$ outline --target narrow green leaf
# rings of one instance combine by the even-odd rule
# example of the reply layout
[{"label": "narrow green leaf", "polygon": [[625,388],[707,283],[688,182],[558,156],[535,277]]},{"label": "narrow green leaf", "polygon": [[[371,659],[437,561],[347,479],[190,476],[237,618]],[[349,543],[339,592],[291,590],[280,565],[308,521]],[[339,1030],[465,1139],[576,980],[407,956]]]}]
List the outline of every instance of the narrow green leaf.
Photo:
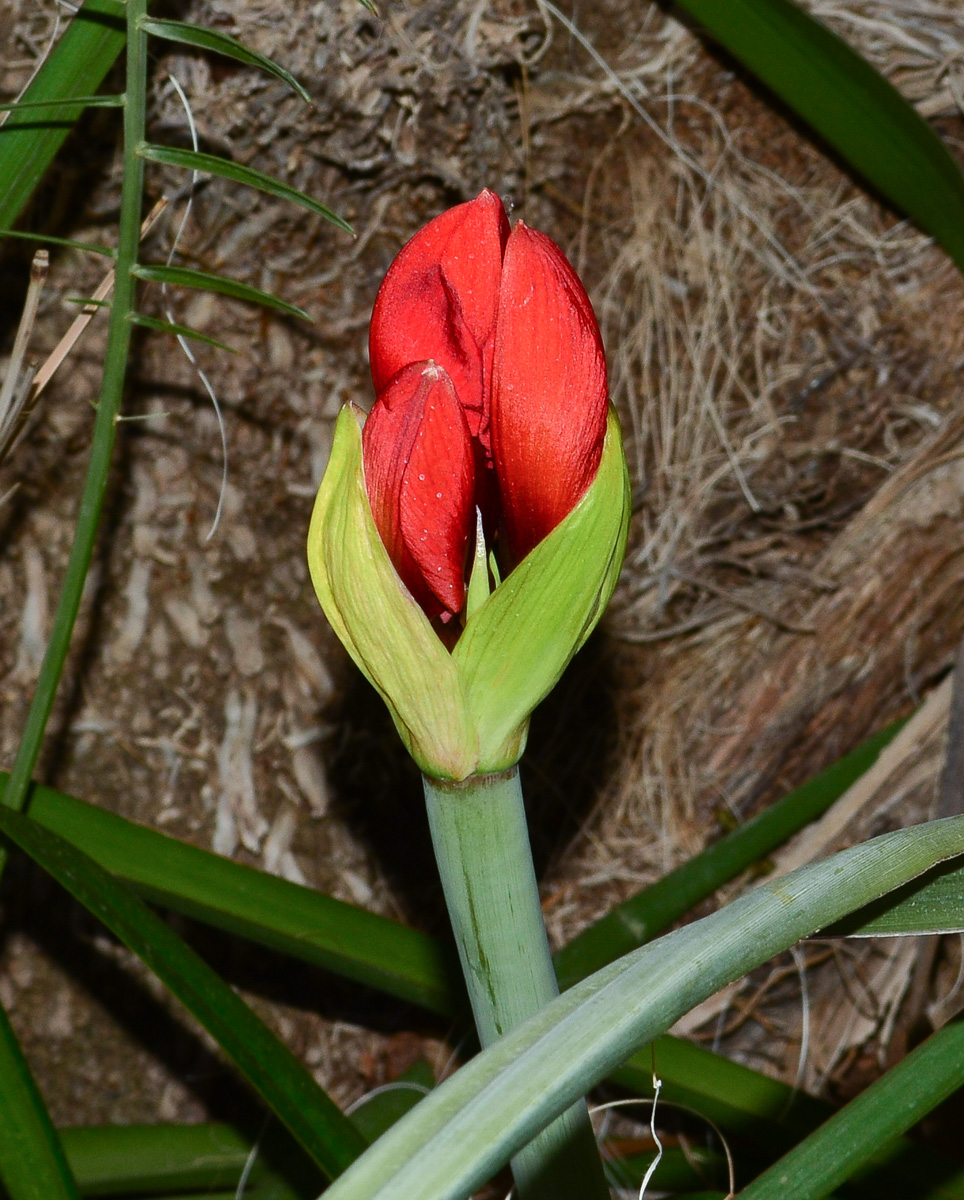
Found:
[{"label": "narrow green leaf", "polygon": [[[238,1200],[237,1189],[225,1191],[180,1192],[166,1196],[153,1196],[150,1200]],[[260,1189],[252,1189],[249,1193],[246,1189],[243,1200],[268,1200]],[[275,1200],[273,1194],[270,1200]]]},{"label": "narrow green leaf", "polygon": [[664,1084],[661,1095],[667,1101],[690,1109],[711,1120],[725,1131],[766,1147],[768,1154],[786,1151],[801,1137],[810,1133],[833,1113],[834,1107],[827,1102],[804,1093],[795,1093],[791,1087],[766,1075],[726,1059],[695,1043],[667,1035],[659,1038],[653,1046],[631,1056],[611,1073],[611,1081],[640,1097],[652,1098],[653,1050],[657,1074]]},{"label": "narrow green leaf", "polygon": [[[307,1193],[292,1190],[284,1181],[276,1178],[269,1178],[252,1185],[246,1184],[241,1200],[307,1200]],[[149,1200],[239,1200],[239,1193],[236,1186],[227,1190],[178,1191],[170,1194],[152,1194]],[[148,1200],[148,1197],[138,1197],[137,1200]],[[700,1200],[697,1196],[688,1200]]]},{"label": "narrow green leaf", "polygon": [[68,98],[57,98],[17,101],[0,104],[0,112],[7,111],[13,112],[42,110],[75,109],[80,106],[101,108],[122,107],[126,99],[122,94],[108,95],[75,96]]},{"label": "narrow green leaf", "polygon": [[178,21],[147,18],[140,23],[140,28],[151,36],[211,51],[231,58],[244,64],[256,67],[286,83],[307,103],[311,102],[311,96],[290,72],[262,54],[247,47],[231,36],[218,30]]},{"label": "narrow green leaf", "polygon": [[[707,1117],[728,1134],[736,1135],[753,1145],[753,1155],[767,1161],[790,1150],[802,1138],[816,1131],[835,1111],[832,1105],[690,1042],[666,1035],[657,1039],[652,1047],[635,1054],[610,1074],[609,1080],[644,1098],[652,1098],[653,1049],[657,1073],[663,1082],[661,1098]],[[880,1139],[875,1155],[847,1191],[869,1200],[904,1199],[911,1194],[917,1200],[964,1200],[964,1169],[933,1148],[922,1149],[903,1137],[889,1142]]]},{"label": "narrow green leaf", "polygon": [[0,1183],[10,1200],[77,1200],[79,1194],[61,1145],[43,1101],[5,1012],[0,1005]]},{"label": "narrow green leaf", "polygon": [[146,160],[221,177],[256,189],[300,205],[312,212],[325,218],[345,232],[353,233],[352,227],[332,210],[301,191],[263,172],[218,156],[183,148],[159,146],[147,143],[138,148],[138,154]]},{"label": "narrow green leaf", "polygon": [[211,291],[281,311],[308,321],[310,317],[305,311],[271,294],[235,280],[185,267],[139,264],[132,269],[135,275],[144,280]]},{"label": "narrow green leaf", "polygon": [[[129,1194],[186,1193],[234,1195],[250,1157],[253,1163],[246,1175],[245,1200],[300,1200],[318,1193],[325,1179],[281,1125],[271,1125],[259,1136],[253,1159],[251,1139],[225,1123],[191,1125],[112,1125],[69,1127],[59,1131],[65,1155],[82,1196]],[[423,1098],[436,1085],[432,1068],[421,1060],[392,1083],[363,1102],[350,1119],[368,1143],[372,1142]]]},{"label": "narrow green leaf", "polygon": [[[741,1192],[741,1200],[819,1200],[870,1163],[880,1168],[879,1147],[910,1128],[964,1084],[964,1020],[957,1019],[932,1036]],[[944,1183],[940,1164],[934,1164],[936,1169],[919,1176],[905,1195],[921,1197],[926,1187],[940,1187]],[[964,1169],[957,1169],[958,1181],[964,1180]]]},{"label": "narrow green leaf", "polygon": [[486,1049],[437,1089],[380,1139],[325,1194],[329,1200],[460,1200],[483,1182],[523,1144],[641,1046],[653,1040],[694,1005],[802,938],[950,858],[964,853],[964,817],[955,817],[884,835],[760,887],[713,914],[646,945],[574,987]]},{"label": "narrow green leaf", "polygon": [[75,107],[60,110],[55,120],[14,112],[0,129],[0,178],[4,181],[0,199],[0,227],[10,227],[18,218],[66,137],[84,110],[84,98],[94,94],[125,45],[124,4],[119,0],[85,0],[25,93],[23,101],[75,99]]},{"label": "narrow green leaf", "polygon": [[[227,1124],[205,1124],[197,1125],[121,1125],[70,1127],[61,1130],[62,1145],[82,1195],[152,1194],[159,1192],[183,1192],[189,1189],[215,1193],[223,1189],[234,1194],[252,1150],[251,1141]],[[248,1178],[252,1196],[261,1195],[261,1186],[269,1181],[293,1200],[300,1195],[273,1171],[272,1163],[282,1154],[300,1153],[300,1148],[285,1135],[276,1155],[270,1129],[260,1145]]]},{"label": "narrow green leaf", "polygon": [[[30,795],[29,815],[38,823],[67,839],[116,875],[135,886],[147,898],[189,916],[446,1016],[456,1013],[462,1004],[457,962],[436,940],[391,920],[177,840],[56,791],[35,784]],[[0,799],[6,784],[6,775],[0,772]]]},{"label": "narrow green leaf", "polygon": [[771,853],[802,828],[825,812],[871,765],[904,724],[901,720],[880,732],[760,814],[618,906],[556,953],[556,970],[563,989],[661,933],[665,929],[714,893],[717,889]]},{"label": "narrow green leaf", "polygon": [[74,296],[65,298],[68,303],[75,304],[79,306],[97,308],[110,309],[112,306],[112,302],[106,299],[102,300],[90,297],[77,297]]},{"label": "narrow green leaf", "polygon": [[947,148],[927,123],[898,91],[849,45],[789,0],[679,0],[679,5],[715,40],[730,52],[835,149],[856,172],[939,242],[960,269],[964,271],[964,176]]},{"label": "narrow green leaf", "polygon": [[383,1133],[420,1102],[436,1085],[435,1076],[429,1064],[422,1059],[398,1077],[394,1082],[377,1091],[354,1110],[351,1119],[369,1143],[374,1143]]},{"label": "narrow green leaf", "polygon": [[240,353],[237,349],[215,338],[186,326],[176,323],[134,312],[130,314],[130,320],[136,325],[156,331],[169,333],[174,336],[182,336],[235,354]]},{"label": "narrow green leaf", "polygon": [[[727,1179],[727,1167],[724,1155],[710,1151],[697,1145],[690,1145],[685,1148],[670,1146],[664,1147],[660,1161],[650,1181],[650,1185],[655,1192],[685,1192],[693,1200],[692,1193],[711,1184],[725,1186]],[[646,1152],[624,1157],[619,1152],[619,1143],[615,1148],[617,1156],[606,1159],[607,1171],[614,1184],[623,1188],[632,1187],[638,1189],[643,1177],[655,1158],[655,1152]]]},{"label": "narrow green leaf", "polygon": [[0,229],[0,237],[11,237],[17,239],[46,244],[57,245],[80,250],[85,252],[107,257],[112,259],[116,258],[116,252],[108,247],[55,236],[31,232],[8,229]]},{"label": "narrow green leaf", "polygon": [[910,884],[851,914],[842,921],[821,932],[821,937],[832,936],[860,937],[958,933],[964,931],[964,867],[951,863],[945,864]]},{"label": "narrow green leaf", "polygon": [[313,1079],[309,1072],[220,977],[132,892],[74,846],[31,820],[0,805],[0,831],[35,860],[152,969],[218,1043],[264,1100],[330,1177],[343,1170],[364,1147],[364,1139]]}]

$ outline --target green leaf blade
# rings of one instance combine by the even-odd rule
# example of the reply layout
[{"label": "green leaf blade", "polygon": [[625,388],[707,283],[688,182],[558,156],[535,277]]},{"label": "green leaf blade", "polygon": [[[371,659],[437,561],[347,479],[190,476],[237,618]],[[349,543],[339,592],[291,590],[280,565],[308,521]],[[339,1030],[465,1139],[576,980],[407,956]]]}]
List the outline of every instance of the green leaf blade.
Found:
[{"label": "green leaf blade", "polygon": [[680,7],[829,143],[858,174],[938,241],[959,268],[964,271],[964,176],[946,146],[922,117],[893,86],[841,38],[789,0],[680,0]]},{"label": "green leaf blade", "polygon": [[821,933],[821,937],[840,937],[907,936],[937,934],[950,934],[964,932],[964,867],[952,862],[941,866],[863,909],[858,910]]},{"label": "green leaf blade", "polygon": [[[906,1131],[956,1090],[964,1080],[964,1020],[957,1019],[932,1036],[759,1177],[740,1193],[741,1200],[818,1200],[853,1176],[859,1168],[880,1164],[879,1147]],[[923,1182],[918,1176],[917,1185],[906,1194],[920,1195]]]},{"label": "green leaf blade", "polygon": [[235,280],[186,267],[145,264],[138,264],[133,269],[133,273],[142,280],[211,291],[280,311],[310,322],[311,318],[308,313],[272,294]]},{"label": "green leaf blade", "polygon": [[0,830],[73,895],[151,969],[213,1037],[265,1101],[330,1178],[345,1169],[365,1146],[364,1139],[292,1054],[223,980],[130,890],[116,880],[88,856],[28,818],[0,805]]},{"label": "green leaf blade", "polygon": [[150,35],[166,40],[214,52],[231,58],[246,65],[253,66],[283,81],[307,103],[311,103],[311,96],[290,72],[262,54],[249,48],[233,37],[218,30],[179,21],[148,18],[140,22],[140,28]]},{"label": "green leaf blade", "polygon": [[[51,789],[35,785],[30,794],[30,818],[71,842],[148,898],[178,912],[356,981],[445,1017],[459,1011],[458,968],[438,942],[422,933],[323,894],[188,844]],[[0,799],[6,779],[0,772]]]},{"label": "green leaf blade", "polygon": [[880,752],[905,724],[902,720],[881,731],[760,814],[723,837],[628,900],[619,905],[557,952],[555,958],[560,987],[564,989],[606,964],[651,939],[748,868],[766,857],[806,824],[820,816],[872,765]]},{"label": "green leaf blade", "polygon": [[130,321],[139,326],[154,331],[167,333],[175,337],[184,337],[235,354],[240,353],[237,349],[207,334],[177,323],[135,312],[130,315]]},{"label": "green leaf blade", "polygon": [[435,1076],[429,1064],[423,1060],[419,1060],[395,1080],[390,1088],[376,1093],[359,1105],[352,1113],[352,1119],[362,1132],[368,1142],[373,1143],[436,1086]]},{"label": "green leaf blade", "polygon": [[58,1136],[4,1010],[0,1006],[0,1183],[11,1200],[79,1200],[79,1193]]},{"label": "green leaf blade", "polygon": [[31,112],[39,110],[75,109],[79,107],[111,108],[122,107],[125,101],[124,95],[119,94],[79,96],[68,98],[56,98],[33,100],[22,100],[0,104],[0,112]]},{"label": "green leaf blade", "polygon": [[888,834],[762,886],[706,918],[664,936],[577,985],[488,1048],[438,1088],[362,1156],[326,1193],[326,1200],[402,1200],[416,1193],[420,1200],[458,1200],[487,1179],[510,1155],[638,1048],[654,1039],[695,1004],[803,937],[950,858],[964,854],[964,816]]},{"label": "green leaf blade", "polygon": [[55,236],[31,232],[8,229],[0,229],[0,238],[7,237],[79,250],[83,252],[116,259],[116,251],[108,247]]},{"label": "green leaf blade", "polygon": [[83,1196],[176,1194],[184,1200],[186,1194],[235,1197],[242,1175],[246,1180],[244,1200],[304,1200],[305,1195],[318,1193],[325,1178],[281,1126],[270,1126],[258,1140],[258,1150],[251,1163],[252,1139],[228,1124],[201,1124],[197,1125],[119,1125],[68,1127],[60,1131],[64,1150]]},{"label": "green leaf blade", "polygon": [[55,120],[40,120],[26,112],[22,115],[14,112],[0,129],[0,177],[4,184],[0,200],[0,226],[9,228],[18,218],[66,137],[84,110],[87,98],[96,91],[125,45],[125,15],[122,0],[85,0],[23,97],[26,102],[74,100],[74,106],[60,109]]},{"label": "green leaf blade", "polygon": [[256,189],[299,205],[324,218],[340,229],[350,234],[354,232],[351,226],[329,208],[297,189],[263,172],[219,156],[187,149],[154,145],[147,143],[138,148],[138,153],[146,160],[221,177]]}]

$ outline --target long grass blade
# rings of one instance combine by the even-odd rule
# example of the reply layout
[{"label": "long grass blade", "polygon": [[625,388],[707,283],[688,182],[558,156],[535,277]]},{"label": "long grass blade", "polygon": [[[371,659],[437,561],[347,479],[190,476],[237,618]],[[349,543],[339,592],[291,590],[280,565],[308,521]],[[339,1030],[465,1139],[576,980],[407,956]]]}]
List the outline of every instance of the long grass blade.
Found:
[{"label": "long grass blade", "polygon": [[[670,1036],[662,1036],[649,1048],[632,1056],[611,1073],[608,1080],[647,1100],[652,1098],[653,1063],[663,1084],[660,1098],[709,1119],[728,1134],[744,1139],[754,1157],[765,1163],[793,1148],[798,1142],[820,1128],[836,1111],[829,1103],[794,1089],[775,1079],[724,1058],[699,1045]],[[852,1194],[874,1200],[912,1195],[918,1200],[964,1200],[964,1169],[934,1148],[923,1149],[900,1137],[888,1142],[883,1138],[863,1171],[851,1183]]]},{"label": "long grass blade", "polygon": [[0,1006],[0,1184],[10,1200],[77,1200],[79,1194],[62,1147],[40,1094],[4,1010]]},{"label": "long grass blade", "polygon": [[0,129],[0,180],[4,181],[0,199],[0,227],[10,227],[20,215],[66,137],[84,110],[87,98],[95,92],[125,46],[125,12],[122,0],[86,0],[33,80],[22,99],[28,102],[74,99],[74,106],[59,109],[55,118],[39,117],[31,110],[20,113],[14,111]]},{"label": "long grass blade", "polygon": [[[134,885],[142,895],[173,910],[372,987],[442,1015],[453,1015],[461,1006],[457,961],[430,937],[388,919],[177,840],[45,787],[33,786],[28,814],[39,824],[73,843],[116,876]],[[0,772],[0,800],[7,778]]]},{"label": "long grass blade", "polygon": [[696,1003],[811,933],[952,857],[964,854],[964,817],[942,820],[880,837],[763,885],[715,913],[650,943],[577,985],[488,1048],[440,1086],[362,1156],[325,1194],[328,1200],[459,1200],[484,1182],[513,1153],[639,1047],[653,1040]]},{"label": "long grass blade", "polygon": [[964,932],[964,868],[949,863],[877,902],[848,916],[845,920],[822,932],[821,936],[869,937],[874,936],[902,936],[922,934],[944,934]]},{"label": "long grass blade", "polygon": [[[64,1152],[82,1196],[127,1195],[147,1196],[162,1193],[236,1194],[242,1175],[245,1179],[244,1200],[301,1200],[316,1195],[325,1177],[282,1127],[272,1122],[254,1140],[228,1124],[166,1125],[108,1125],[68,1127],[59,1131]],[[421,1100],[436,1084],[429,1064],[420,1060],[384,1089],[378,1089],[353,1111],[350,1120],[369,1144]]]},{"label": "long grass blade", "polygon": [[308,313],[274,295],[235,280],[189,268],[174,266],[139,264],[133,268],[133,274],[144,280],[211,291],[281,311],[308,321],[312,320]]},{"label": "long grass blade", "polygon": [[0,229],[0,238],[7,237],[28,241],[65,247],[79,250],[86,253],[90,253],[111,258],[116,257],[116,252],[110,248],[96,244],[79,241],[72,239],[25,231],[6,229]]},{"label": "long grass blade", "polygon": [[291,73],[269,58],[249,48],[231,36],[219,30],[179,21],[148,18],[141,22],[140,28],[151,36],[217,53],[229,57],[246,65],[253,66],[283,81],[307,103],[311,102],[310,95]]},{"label": "long grass blade", "polygon": [[309,1072],[220,977],[127,887],[113,878],[89,856],[33,821],[0,805],[0,831],[48,872],[150,968],[213,1037],[263,1099],[329,1177],[345,1169],[365,1146],[363,1137],[314,1081]]},{"label": "long grass blade", "polygon": [[32,100],[22,100],[0,104],[0,112],[16,111],[32,112],[42,110],[48,111],[73,110],[79,107],[90,108],[114,108],[124,106],[124,97],[121,93],[112,95],[98,95]]},{"label": "long grass blade", "polygon": [[[743,1200],[819,1200],[869,1164],[893,1170],[894,1163],[880,1163],[879,1147],[909,1129],[964,1084],[964,1019],[957,1019],[932,1036],[769,1169],[740,1193]],[[923,1196],[926,1189],[945,1186],[944,1165],[935,1162],[931,1171],[915,1177],[905,1195]],[[957,1170],[958,1184],[964,1181],[964,1167]]]},{"label": "long grass blade", "polygon": [[138,155],[149,161],[221,177],[295,203],[326,219],[348,234],[353,232],[352,227],[329,208],[300,190],[258,170],[219,156],[182,148],[153,145],[148,143],[138,148]]},{"label": "long grass blade", "polygon": [[557,975],[563,989],[661,933],[743,871],[762,860],[810,822],[820,817],[874,762],[881,751],[905,724],[902,720],[881,731],[761,813],[617,907],[572,940],[556,954]]},{"label": "long grass blade", "polygon": [[31,266],[28,288],[12,351],[6,366],[6,372],[0,386],[0,462],[4,458],[17,436],[26,418],[25,410],[31,381],[22,370],[24,359],[27,352],[49,267],[49,255],[45,249],[35,252]]},{"label": "long grass blade", "polygon": [[[114,287],[115,273],[113,267],[106,274],[91,297],[87,298],[67,297],[70,302],[83,305],[83,309],[42,365],[36,375],[31,392],[31,401],[35,401],[50,382],[100,308],[111,309],[112,303],[108,299]],[[164,213],[168,203],[167,198],[162,196],[141,223],[140,234],[142,240]]]},{"label": "long grass blade", "polygon": [[752,1069],[729,1060],[700,1045],[671,1036],[662,1036],[650,1047],[630,1057],[611,1073],[610,1081],[641,1097],[651,1100],[654,1063],[659,1078],[663,1081],[662,1099],[699,1113],[727,1132],[766,1147],[770,1155],[785,1151],[816,1128],[834,1112],[833,1106]]},{"label": "long grass blade", "polygon": [[365,1100],[352,1114],[352,1119],[370,1144],[375,1142],[384,1132],[410,1111],[434,1088],[436,1081],[431,1067],[424,1061],[419,1061],[401,1075],[394,1082]]},{"label": "long grass blade", "polygon": [[167,333],[176,337],[185,337],[234,354],[240,353],[237,349],[220,340],[184,325],[153,317],[140,313],[132,313],[129,318],[135,325],[155,331]]},{"label": "long grass blade", "polygon": [[[695,1145],[685,1147],[665,1146],[660,1161],[650,1180],[650,1186],[658,1193],[685,1193],[692,1200],[694,1192],[711,1184],[725,1186],[727,1173],[725,1156]],[[651,1165],[655,1156],[654,1152],[627,1153],[618,1141],[614,1145],[610,1142],[612,1157],[607,1156],[607,1169],[614,1184],[624,1188],[632,1187],[638,1189],[644,1175]],[[608,1146],[603,1143],[604,1154]],[[722,1200],[723,1193],[718,1193]]]},{"label": "long grass blade", "polygon": [[[195,1125],[120,1125],[68,1127],[60,1131],[64,1151],[82,1195],[146,1195],[193,1190],[215,1193],[230,1190],[233,1196],[252,1152],[252,1141],[225,1123]],[[245,1198],[262,1195],[262,1189],[269,1184],[292,1200],[305,1196],[274,1168],[282,1159],[300,1153],[298,1146],[285,1136],[283,1141],[269,1131],[260,1143],[247,1179],[250,1190],[245,1190]],[[316,1190],[324,1183],[320,1173],[311,1178]]]},{"label": "long grass blade", "polygon": [[964,177],[949,150],[927,123],[898,91],[848,44],[790,0],[679,0],[679,7],[802,118],[863,179],[938,241],[959,268],[964,271]]}]

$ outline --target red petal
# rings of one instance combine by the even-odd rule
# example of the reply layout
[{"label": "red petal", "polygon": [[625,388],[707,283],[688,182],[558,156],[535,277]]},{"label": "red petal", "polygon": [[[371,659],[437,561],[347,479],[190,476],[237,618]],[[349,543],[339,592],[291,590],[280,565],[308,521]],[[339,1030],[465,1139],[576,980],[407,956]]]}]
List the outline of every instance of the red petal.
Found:
[{"label": "red petal", "polygon": [[431,363],[419,362],[401,369],[378,398],[362,431],[366,483],[375,523],[399,575],[430,618],[461,612],[465,597],[464,573],[469,536],[474,528],[474,468],[472,444],[466,420],[451,380],[445,371]]},{"label": "red petal", "polygon": [[518,562],[569,513],[596,475],[605,434],[608,401],[605,360],[599,329],[585,290],[565,256],[550,239],[518,222],[506,246],[496,331],[491,422],[492,448],[512,562]]},{"label": "red petal", "polygon": [[413,362],[432,359],[448,372],[466,412],[472,436],[479,436],[483,424],[503,251],[510,231],[501,199],[486,189],[474,200],[450,209],[429,223],[406,244],[388,271],[376,299],[370,329],[370,358],[376,393],[380,393],[397,371]]}]

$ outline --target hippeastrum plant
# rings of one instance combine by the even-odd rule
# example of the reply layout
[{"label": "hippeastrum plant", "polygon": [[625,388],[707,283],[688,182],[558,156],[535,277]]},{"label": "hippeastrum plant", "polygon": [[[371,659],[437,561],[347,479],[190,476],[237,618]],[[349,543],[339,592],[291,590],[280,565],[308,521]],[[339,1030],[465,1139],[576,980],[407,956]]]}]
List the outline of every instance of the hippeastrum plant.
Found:
[{"label": "hippeastrum plant", "polygon": [[[342,411],[312,519],[308,547],[311,575],[324,612],[357,664],[381,694],[422,774],[432,838],[480,1040],[486,1046],[549,1002],[558,992],[541,912],[516,764],[524,749],[529,719],[596,624],[612,592],[622,563],[629,516],[629,484],[618,421],[609,403],[603,344],[587,294],[565,256],[550,239],[519,222],[511,230],[500,198],[488,190],[430,222],[401,250],[378,292],[371,323],[370,358],[377,399],[367,419],[351,404]],[[515,1156],[512,1167],[520,1200],[608,1200],[609,1194],[584,1102],[567,1111]]]},{"label": "hippeastrum plant", "polygon": [[403,248],[381,285],[371,322],[370,357],[377,399],[366,422],[360,409],[347,405],[338,419],[329,465],[315,504],[308,549],[312,579],[324,611],[356,663],[384,698],[410,754],[428,776],[452,782],[514,766],[524,749],[529,718],[594,627],[611,594],[622,562],[629,515],[628,479],[618,422],[609,405],[602,343],[589,300],[570,264],[552,240],[518,222],[511,231],[500,199],[488,190],[434,219]]}]

